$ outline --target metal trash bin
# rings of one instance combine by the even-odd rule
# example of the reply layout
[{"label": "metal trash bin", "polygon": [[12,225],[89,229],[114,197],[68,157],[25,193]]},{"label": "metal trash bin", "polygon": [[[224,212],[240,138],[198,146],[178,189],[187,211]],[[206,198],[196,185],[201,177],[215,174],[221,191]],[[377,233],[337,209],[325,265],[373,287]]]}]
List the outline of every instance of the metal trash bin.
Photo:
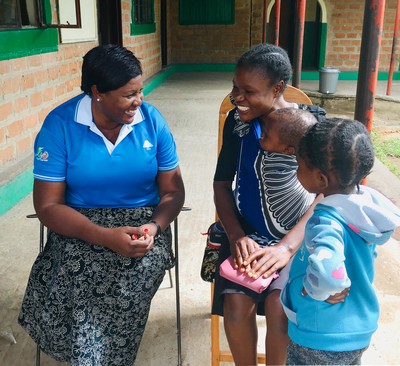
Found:
[{"label": "metal trash bin", "polygon": [[319,92],[327,94],[332,94],[336,92],[337,84],[339,76],[340,70],[336,68],[328,67],[323,67],[319,69]]}]

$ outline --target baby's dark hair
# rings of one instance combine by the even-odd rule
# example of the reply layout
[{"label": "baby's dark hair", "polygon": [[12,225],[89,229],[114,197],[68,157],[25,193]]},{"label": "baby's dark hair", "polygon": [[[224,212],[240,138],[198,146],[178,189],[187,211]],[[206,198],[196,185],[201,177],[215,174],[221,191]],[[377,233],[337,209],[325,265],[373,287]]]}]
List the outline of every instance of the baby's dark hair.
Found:
[{"label": "baby's dark hair", "polygon": [[81,90],[90,96],[92,95],[91,86],[96,85],[98,91],[102,93],[114,90],[124,86],[130,80],[142,74],[142,70],[140,62],[131,51],[124,47],[116,45],[100,45],[87,52],[83,59],[81,85]]},{"label": "baby's dark hair", "polygon": [[298,145],[301,138],[305,135],[309,128],[317,122],[315,116],[308,111],[302,109],[294,108],[282,108],[276,110],[269,114],[268,118],[272,120],[279,125],[278,131],[280,142],[286,145],[294,147],[297,150]]},{"label": "baby's dark hair", "polygon": [[345,189],[359,184],[370,172],[374,163],[374,154],[373,147],[368,130],[362,123],[354,120],[339,118],[328,118],[323,122],[318,123],[312,126],[301,140],[298,148],[297,155],[304,160],[309,168],[319,168],[325,175],[329,172],[334,174],[341,188]]},{"label": "baby's dark hair", "polygon": [[285,88],[290,79],[292,72],[290,60],[286,51],[280,47],[270,44],[259,44],[242,55],[237,61],[236,68],[255,69],[259,70],[264,79],[271,79],[272,86],[282,80]]}]

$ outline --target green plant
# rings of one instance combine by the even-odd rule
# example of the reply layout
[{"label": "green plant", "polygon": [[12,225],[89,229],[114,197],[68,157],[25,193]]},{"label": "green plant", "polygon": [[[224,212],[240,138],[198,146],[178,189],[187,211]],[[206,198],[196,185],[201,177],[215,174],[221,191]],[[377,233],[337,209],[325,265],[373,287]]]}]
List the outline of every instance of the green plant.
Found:
[{"label": "green plant", "polygon": [[377,132],[372,132],[371,136],[374,147],[375,154],[378,159],[393,173],[400,178],[400,138],[398,137],[385,138],[383,135]]}]

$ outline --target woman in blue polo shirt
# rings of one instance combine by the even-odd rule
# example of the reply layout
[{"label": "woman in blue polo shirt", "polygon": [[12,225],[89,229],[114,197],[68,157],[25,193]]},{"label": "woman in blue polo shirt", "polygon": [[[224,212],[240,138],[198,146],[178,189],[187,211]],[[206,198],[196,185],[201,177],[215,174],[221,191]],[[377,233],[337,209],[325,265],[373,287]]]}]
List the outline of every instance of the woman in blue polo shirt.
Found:
[{"label": "woman in blue polo shirt", "polygon": [[155,107],[143,101],[142,65],[132,52],[122,46],[97,46],[83,57],[81,90],[85,93],[66,102],[49,113],[35,141],[33,201],[35,209],[41,222],[49,228],[49,237],[44,250],[33,265],[18,321],[45,353],[60,361],[65,361],[73,365],[133,365],[147,319],[151,300],[161,283],[165,273],[174,263],[169,225],[179,213],[184,201],[184,191],[174,139],[163,117]]}]

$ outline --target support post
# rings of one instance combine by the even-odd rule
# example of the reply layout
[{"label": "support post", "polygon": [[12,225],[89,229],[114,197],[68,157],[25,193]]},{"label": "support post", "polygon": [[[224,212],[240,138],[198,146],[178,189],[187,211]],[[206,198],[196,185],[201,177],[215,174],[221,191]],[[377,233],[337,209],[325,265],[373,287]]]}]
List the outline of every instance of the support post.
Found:
[{"label": "support post", "polygon": [[395,59],[395,55],[397,44],[398,33],[400,25],[400,0],[398,0],[397,3],[397,7],[396,11],[394,29],[392,45],[391,57],[389,71],[388,77],[388,81],[386,93],[389,96],[391,93],[392,82],[393,78]]},{"label": "support post", "polygon": [[358,76],[355,109],[354,119],[362,122],[371,132],[374,110],[374,101],[375,97],[379,64],[379,54],[381,41],[385,4],[386,0],[366,0],[365,5],[363,26]]},{"label": "support post", "polygon": [[264,0],[263,11],[263,27],[262,42],[265,43],[267,42],[266,28],[267,22],[267,16],[268,4],[268,0]]},{"label": "support post", "polygon": [[276,0],[275,3],[275,21],[276,19],[275,28],[275,32],[274,36],[275,36],[274,44],[278,46],[279,45],[280,27],[281,6],[281,0]]},{"label": "support post", "polygon": [[297,17],[295,31],[294,57],[293,74],[292,85],[297,88],[300,88],[301,71],[302,61],[303,46],[304,30],[305,16],[306,4],[306,0],[297,0]]}]

